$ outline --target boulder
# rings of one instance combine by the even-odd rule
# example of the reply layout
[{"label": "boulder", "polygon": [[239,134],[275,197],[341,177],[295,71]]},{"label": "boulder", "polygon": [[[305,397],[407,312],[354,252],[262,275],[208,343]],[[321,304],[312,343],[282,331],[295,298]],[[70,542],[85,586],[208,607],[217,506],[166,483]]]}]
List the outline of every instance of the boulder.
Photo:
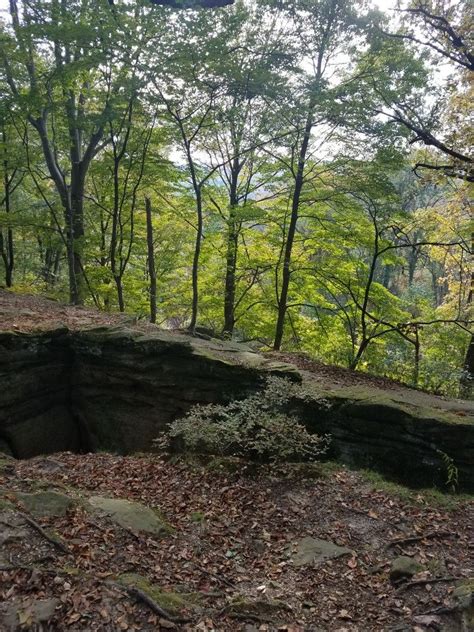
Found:
[{"label": "boulder", "polygon": [[75,505],[75,500],[64,494],[48,490],[34,493],[24,493],[16,492],[15,495],[25,508],[27,512],[38,518],[43,518],[60,517],[65,515],[69,509]]},{"label": "boulder", "polygon": [[390,579],[392,583],[397,583],[401,581],[408,580],[423,569],[423,566],[412,557],[404,556],[398,556],[392,561],[390,571]]},{"label": "boulder", "polygon": [[460,581],[454,590],[452,596],[456,604],[461,620],[461,628],[462,632],[467,632],[470,630],[474,630],[474,579],[466,579]]},{"label": "boulder", "polygon": [[10,632],[27,629],[30,630],[44,630],[43,624],[47,623],[55,614],[56,609],[60,604],[60,600],[55,598],[47,599],[39,599],[29,598],[19,603],[6,602],[0,603],[0,629]]},{"label": "boulder", "polygon": [[92,510],[99,511],[107,516],[115,523],[125,529],[135,532],[142,531],[160,537],[165,535],[170,532],[171,528],[158,512],[145,506],[140,503],[118,498],[110,498],[99,496],[90,497],[88,502]]}]

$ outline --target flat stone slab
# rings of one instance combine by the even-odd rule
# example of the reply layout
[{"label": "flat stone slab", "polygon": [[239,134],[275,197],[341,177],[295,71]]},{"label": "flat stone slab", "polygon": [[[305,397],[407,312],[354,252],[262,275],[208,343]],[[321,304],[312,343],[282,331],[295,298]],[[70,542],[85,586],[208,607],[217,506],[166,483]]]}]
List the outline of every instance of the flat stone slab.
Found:
[{"label": "flat stone slab", "polygon": [[12,631],[20,630],[47,629],[42,625],[54,616],[56,608],[60,605],[60,600],[55,598],[47,599],[38,599],[30,598],[18,603],[10,603],[6,602],[0,603],[0,629]]},{"label": "flat stone slab", "polygon": [[59,517],[64,516],[69,509],[74,506],[75,501],[67,495],[52,491],[42,491],[35,493],[16,493],[16,497],[25,507],[27,512],[38,518]]},{"label": "flat stone slab", "polygon": [[291,559],[294,565],[298,567],[309,565],[314,563],[319,564],[331,559],[335,559],[343,556],[353,554],[349,548],[339,546],[329,541],[315,538],[308,536],[297,542],[295,547],[293,544],[290,548]]},{"label": "flat stone slab", "polygon": [[143,531],[158,536],[162,536],[170,532],[170,527],[163,518],[158,515],[158,513],[140,503],[117,498],[110,498],[98,496],[89,498],[89,504],[92,508],[108,515],[111,520],[123,528],[135,531]]}]

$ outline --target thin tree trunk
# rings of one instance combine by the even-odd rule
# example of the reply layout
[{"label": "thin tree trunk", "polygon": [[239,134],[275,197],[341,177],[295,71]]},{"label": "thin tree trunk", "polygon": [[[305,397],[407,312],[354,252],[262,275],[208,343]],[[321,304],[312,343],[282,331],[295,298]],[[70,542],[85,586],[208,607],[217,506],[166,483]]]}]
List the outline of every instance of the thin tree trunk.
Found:
[{"label": "thin tree trunk", "polygon": [[[13,284],[14,254],[13,232],[9,224],[7,224],[6,233],[6,237],[4,237],[0,228],[0,254],[4,263],[5,273],[5,279],[6,287],[10,288]],[[5,129],[4,127],[2,130],[2,138],[5,150],[5,157],[3,162],[4,168],[4,205],[7,216],[9,215],[11,209],[10,202],[11,202],[10,191],[11,181],[8,174],[8,160],[6,156],[7,139]]]},{"label": "thin tree trunk", "polygon": [[229,214],[227,230],[226,274],[225,278],[224,301],[224,322],[223,333],[224,337],[232,338],[235,322],[236,275],[239,228],[236,215],[236,211],[238,207],[238,187],[239,175],[242,168],[242,164],[237,154],[240,146],[240,139],[234,143],[236,155],[231,164],[231,175],[229,195]]},{"label": "thin tree trunk", "polygon": [[349,367],[351,370],[355,370],[357,367],[363,354],[367,348],[369,343],[369,339],[363,338],[360,344],[357,352],[354,358],[350,364]]},{"label": "thin tree trunk", "polygon": [[288,291],[290,282],[291,272],[290,268],[294,241],[295,236],[302,190],[304,182],[304,171],[309,143],[313,122],[313,114],[312,107],[310,107],[307,118],[302,142],[300,150],[293,194],[291,214],[284,254],[281,291],[278,300],[278,313],[273,350],[280,350],[284,331],[284,323],[287,309]]},{"label": "thin tree trunk", "polygon": [[[74,277],[73,290],[71,293],[71,303],[78,305],[83,304],[85,295],[85,280],[83,272],[83,261],[84,239],[85,234],[83,209],[84,183],[81,166],[76,167],[79,172],[76,176],[78,182],[75,182],[74,174],[71,178],[71,199],[72,219],[73,233],[72,237],[73,259],[73,279]],[[73,174],[75,170],[73,167]]]},{"label": "thin tree trunk", "polygon": [[157,291],[156,274],[154,254],[154,244],[152,218],[152,212],[150,199],[146,196],[145,201],[146,215],[147,237],[148,263],[148,270],[150,285],[149,293],[150,299],[150,323],[156,323],[157,307]]},{"label": "thin tree trunk", "polygon": [[420,351],[420,343],[419,332],[418,327],[415,326],[415,336],[414,343],[415,349],[414,370],[413,381],[415,386],[418,386],[419,382],[419,378],[420,360],[421,356]]},{"label": "thin tree trunk", "polygon": [[[463,373],[460,380],[460,396],[469,400],[473,396],[474,378],[474,333],[473,332],[467,349],[463,367]],[[471,272],[471,284],[469,294],[467,300],[467,306],[468,310],[472,309],[474,294],[474,272]],[[471,235],[471,260],[474,256],[474,231]]]},{"label": "thin tree trunk", "polygon": [[232,338],[235,322],[235,305],[236,283],[237,252],[238,246],[238,233],[237,224],[235,220],[235,214],[234,207],[230,208],[230,216],[228,222],[227,245],[226,262],[226,271],[224,295],[224,320],[223,335],[228,338]]},{"label": "thin tree trunk", "polygon": [[119,182],[118,177],[119,161],[115,155],[114,158],[114,198],[112,216],[112,226],[110,244],[110,265],[117,291],[117,298],[120,313],[124,311],[123,287],[122,287],[121,276],[117,268],[117,263],[116,259],[117,251],[119,212]]},{"label": "thin tree trunk", "polygon": [[463,369],[463,373],[460,382],[460,396],[466,399],[470,399],[473,393],[474,379],[474,334],[472,334],[466,353]]},{"label": "thin tree trunk", "polygon": [[202,203],[202,193],[200,187],[197,187],[196,192],[197,231],[196,235],[192,269],[192,308],[191,319],[189,327],[190,332],[194,332],[197,322],[199,299],[199,286],[198,282],[199,268],[199,263],[201,248],[203,226]]}]

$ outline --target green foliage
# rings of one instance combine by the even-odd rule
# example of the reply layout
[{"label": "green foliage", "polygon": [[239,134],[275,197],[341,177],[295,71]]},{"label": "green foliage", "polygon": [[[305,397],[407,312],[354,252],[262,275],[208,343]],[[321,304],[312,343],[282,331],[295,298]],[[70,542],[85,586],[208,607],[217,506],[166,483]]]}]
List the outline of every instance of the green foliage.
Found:
[{"label": "green foliage", "polygon": [[[190,325],[195,249],[201,247],[196,267],[199,324],[265,350],[273,346],[303,128],[310,114],[312,128],[299,197],[284,326],[283,349],[304,351],[318,360],[381,374],[446,395],[457,395],[472,323],[469,258],[472,210],[469,183],[443,176],[413,175],[412,165],[440,160],[439,148],[412,149],[410,129],[399,119],[407,116],[464,151],[470,144],[467,77],[442,83],[424,49],[401,37],[423,27],[420,16],[405,14],[396,37],[385,35],[395,27],[383,13],[366,9],[364,2],[318,0],[238,2],[220,11],[184,10],[178,16],[146,3],[115,2],[114,8],[96,0],[10,5],[19,6],[18,23],[12,18],[1,24],[0,91],[0,283],[6,284],[11,263],[14,289],[68,299],[70,248],[81,257],[76,276],[83,277],[85,301],[107,311],[120,309],[147,318],[150,288],[144,199],[151,199],[157,293],[157,324],[182,329]],[[83,179],[78,222],[84,233],[71,225],[72,180]],[[448,16],[465,35],[466,2]],[[78,171],[75,152],[91,158]],[[231,324],[224,314],[226,301],[231,304]],[[198,196],[202,226],[197,240]],[[90,155],[87,150],[91,140],[98,141]]]},{"label": "green foliage", "polygon": [[436,451],[442,459],[444,466],[446,470],[446,485],[452,492],[456,492],[459,484],[459,476],[458,469],[455,464],[454,459],[444,452],[438,449]]},{"label": "green foliage", "polygon": [[168,448],[178,443],[190,452],[238,456],[260,461],[316,461],[326,450],[329,438],[311,434],[294,418],[285,413],[285,406],[297,392],[299,388],[289,381],[281,378],[270,378],[263,390],[242,400],[237,400],[225,405],[196,406],[183,418],[173,422],[164,438],[156,442],[164,448]]}]

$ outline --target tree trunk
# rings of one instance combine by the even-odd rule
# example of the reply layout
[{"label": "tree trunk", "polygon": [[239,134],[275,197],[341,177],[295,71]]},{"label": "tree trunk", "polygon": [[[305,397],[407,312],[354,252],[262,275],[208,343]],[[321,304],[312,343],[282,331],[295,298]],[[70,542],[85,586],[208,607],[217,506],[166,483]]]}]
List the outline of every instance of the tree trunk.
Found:
[{"label": "tree trunk", "polygon": [[[6,236],[4,237],[0,226],[0,254],[4,263],[5,273],[5,279],[6,287],[10,288],[13,284],[14,254],[13,232],[10,226],[7,223]],[[5,157],[3,162],[4,170],[4,205],[7,216],[9,215],[11,208],[10,204],[11,200],[10,191],[11,181],[8,174],[8,161],[6,155],[7,139],[4,127],[2,130],[2,138],[5,150]]]},{"label": "tree trunk", "polygon": [[414,368],[413,381],[415,386],[418,387],[419,381],[419,374],[421,354],[420,351],[420,343],[419,332],[418,327],[415,326],[415,332],[414,345],[415,349]]},{"label": "tree trunk", "polygon": [[278,315],[275,333],[274,350],[280,350],[284,331],[284,324],[287,308],[288,291],[290,282],[291,272],[290,268],[292,255],[292,251],[296,230],[297,223],[302,190],[304,182],[304,171],[311,132],[313,115],[312,107],[310,107],[306,122],[304,133],[298,160],[298,165],[292,199],[292,205],[290,221],[285,247],[283,266],[281,291],[278,300]]},{"label": "tree trunk", "polygon": [[224,303],[224,322],[223,333],[224,337],[232,338],[235,322],[235,304],[236,282],[237,253],[238,245],[238,228],[235,219],[234,207],[230,208],[230,216],[228,222],[227,245],[226,262],[226,269]]},{"label": "tree trunk", "polygon": [[84,234],[85,236],[84,223],[83,205],[84,197],[84,180],[82,163],[73,166],[71,172],[70,199],[72,235],[70,241],[70,246],[72,250],[71,260],[72,268],[70,274],[71,283],[70,294],[71,303],[78,305],[83,304],[85,295],[85,282],[82,257],[84,248]]},{"label": "tree trunk", "polygon": [[[471,336],[469,345],[466,354],[463,367],[463,373],[460,380],[460,396],[467,399],[471,399],[473,395],[474,377],[474,332]],[[467,300],[467,308],[472,309],[474,294],[474,272],[471,272],[471,282],[469,294]],[[471,235],[471,259],[474,255],[474,232]]]},{"label": "tree trunk", "polygon": [[6,287],[11,288],[13,284],[14,253],[13,246],[13,235],[12,231],[8,226],[5,239],[0,229],[0,255],[3,261],[5,270],[5,279]]},{"label": "tree trunk", "polygon": [[194,252],[192,268],[192,308],[191,319],[189,327],[190,332],[194,332],[197,322],[199,299],[199,288],[198,284],[199,262],[201,248],[203,224],[202,207],[202,195],[201,188],[197,187],[195,191],[196,196],[197,228]]},{"label": "tree trunk", "polygon": [[364,338],[361,342],[359,346],[358,350],[354,358],[348,367],[352,370],[356,370],[356,369],[363,354],[367,348],[369,343],[369,340]]},{"label": "tree trunk", "polygon": [[470,399],[473,393],[474,379],[474,334],[472,334],[467,350],[463,368],[463,374],[460,381],[460,396],[466,399]]},{"label": "tree trunk", "polygon": [[112,275],[114,279],[117,291],[117,296],[119,311],[123,313],[125,308],[124,303],[121,269],[121,265],[117,265],[118,228],[120,218],[119,183],[119,169],[120,161],[122,156],[118,157],[116,153],[116,149],[114,144],[114,169],[113,173],[114,185],[114,193],[112,217],[112,226],[110,242],[110,263]]},{"label": "tree trunk", "polygon": [[155,267],[152,216],[151,204],[150,199],[146,196],[145,201],[146,215],[147,237],[148,265],[148,271],[150,283],[149,295],[150,297],[150,323],[156,323],[157,307],[156,294],[157,294],[156,271]]}]

